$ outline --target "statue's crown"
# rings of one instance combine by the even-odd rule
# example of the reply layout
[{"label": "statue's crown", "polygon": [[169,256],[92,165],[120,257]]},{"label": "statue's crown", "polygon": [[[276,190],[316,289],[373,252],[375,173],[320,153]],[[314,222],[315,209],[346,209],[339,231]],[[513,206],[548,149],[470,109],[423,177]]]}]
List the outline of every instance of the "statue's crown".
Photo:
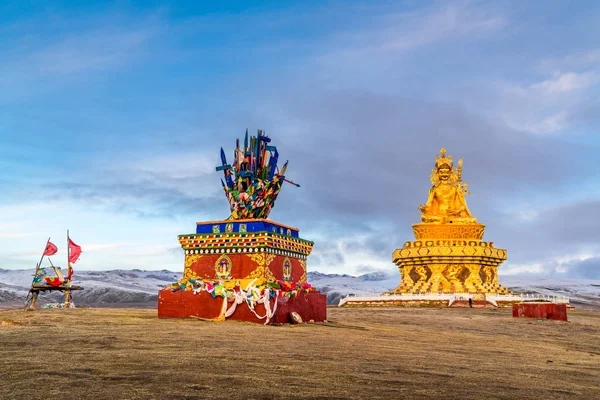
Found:
[{"label": "statue's crown", "polygon": [[453,163],[452,156],[448,155],[446,158],[446,149],[442,148],[440,151],[441,158],[438,154],[436,157],[435,168],[438,169],[445,167],[452,169],[453,167]]}]

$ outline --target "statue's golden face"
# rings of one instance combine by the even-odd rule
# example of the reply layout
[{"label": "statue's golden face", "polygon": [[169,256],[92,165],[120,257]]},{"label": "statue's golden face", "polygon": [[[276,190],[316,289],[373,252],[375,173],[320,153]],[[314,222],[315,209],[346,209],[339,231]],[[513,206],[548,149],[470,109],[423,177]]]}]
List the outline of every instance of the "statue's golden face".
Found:
[{"label": "statue's golden face", "polygon": [[439,168],[438,171],[438,175],[439,179],[443,181],[447,181],[450,177],[450,174],[451,172],[449,168]]}]

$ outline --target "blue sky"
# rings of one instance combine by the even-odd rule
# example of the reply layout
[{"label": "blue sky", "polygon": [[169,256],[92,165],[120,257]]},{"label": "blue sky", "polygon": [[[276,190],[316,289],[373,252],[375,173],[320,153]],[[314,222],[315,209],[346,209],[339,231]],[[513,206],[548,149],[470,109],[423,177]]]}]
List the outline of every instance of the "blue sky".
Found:
[{"label": "blue sky", "polygon": [[505,273],[600,278],[600,187],[595,169],[599,152],[600,6],[595,2],[427,2],[423,1],[355,2],[244,2],[217,2],[217,6],[202,2],[12,2],[0,5],[0,268],[32,268],[48,235],[61,247],[67,227],[84,249],[79,269],[133,268],[182,270],[182,257],[175,236],[194,231],[196,221],[227,218],[229,209],[215,171],[221,146],[230,149],[245,130],[264,129],[273,139],[284,159],[290,159],[289,176],[303,188],[285,187],[270,218],[300,228],[301,236],[317,242],[308,269],[353,274],[380,270],[394,272],[390,253],[412,237],[411,224],[419,221],[417,206],[426,200],[432,163],[441,146],[464,161],[464,178],[470,182],[469,208],[487,227],[485,239],[508,251],[509,259],[500,270]]}]

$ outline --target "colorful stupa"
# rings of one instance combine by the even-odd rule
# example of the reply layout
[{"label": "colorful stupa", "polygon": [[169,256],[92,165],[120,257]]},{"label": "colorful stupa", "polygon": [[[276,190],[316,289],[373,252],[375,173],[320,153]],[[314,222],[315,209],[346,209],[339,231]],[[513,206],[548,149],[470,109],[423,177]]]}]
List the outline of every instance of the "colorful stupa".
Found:
[{"label": "colorful stupa", "polygon": [[319,293],[306,282],[306,261],[312,249],[313,242],[299,238],[299,230],[267,219],[284,182],[299,186],[285,178],[287,161],[280,170],[277,164],[279,155],[275,146],[270,145],[271,139],[259,130],[257,136],[249,137],[247,130],[243,148],[237,140],[232,165],[228,164],[223,149],[221,149],[221,165],[215,169],[224,173],[225,180],[221,182],[230,206],[231,214],[228,219],[210,222],[197,222],[195,234],[179,235],[179,241],[185,253],[183,279],[159,292],[159,317],[195,317],[220,320],[227,318],[269,323],[288,323],[292,315],[305,321],[322,321],[326,319],[326,296]]}]

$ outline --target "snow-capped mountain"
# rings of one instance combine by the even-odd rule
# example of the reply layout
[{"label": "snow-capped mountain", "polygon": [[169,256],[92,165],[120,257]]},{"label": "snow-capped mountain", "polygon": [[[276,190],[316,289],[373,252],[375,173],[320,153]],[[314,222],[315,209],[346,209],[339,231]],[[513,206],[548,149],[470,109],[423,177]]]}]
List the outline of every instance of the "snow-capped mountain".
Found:
[{"label": "snow-capped mountain", "polygon": [[[176,281],[181,278],[181,274],[165,270],[159,271],[145,271],[133,269],[135,270],[85,271],[76,271],[74,278],[73,285],[83,286],[85,290],[73,292],[74,304],[103,305],[136,304],[152,305],[156,304],[158,290],[168,284]],[[8,270],[0,269],[0,303],[12,303],[18,301],[23,302],[31,284],[33,270]],[[40,302],[56,302],[62,300],[62,295],[58,293],[40,295]]]},{"label": "snow-capped mountain", "polygon": [[[570,303],[576,307],[581,308],[600,309],[600,280],[592,280],[557,278],[545,278],[526,276],[500,276],[500,283],[504,286],[517,293],[526,293],[570,297]],[[307,276],[309,282],[323,293],[327,294],[329,304],[338,304],[339,300],[346,296],[366,296],[380,294],[391,290],[398,286],[400,279],[398,274],[388,275],[382,271],[358,276],[330,274],[324,274],[317,272],[309,272]]]},{"label": "snow-capped mountain", "polygon": [[327,295],[327,300],[329,304],[338,304],[340,299],[348,295],[355,296],[368,296],[380,294],[391,290],[399,285],[399,275],[393,276],[388,275],[382,272],[376,272],[358,276],[334,274],[325,274],[318,272],[309,272],[306,280],[323,293]]},{"label": "snow-capped mountain", "polygon": [[[181,273],[166,270],[158,271],[134,270],[86,271],[76,271],[73,284],[83,286],[85,290],[74,292],[74,302],[79,305],[108,306],[131,305],[149,307],[156,305],[158,289],[181,278]],[[500,283],[516,292],[568,296],[575,307],[600,309],[600,280],[587,280],[517,276],[500,277]],[[383,272],[375,272],[358,276],[309,272],[307,276],[309,282],[327,296],[329,304],[337,304],[341,298],[350,295],[358,296],[377,295],[395,288],[399,282],[398,274],[389,275]],[[22,304],[30,286],[33,270],[0,270],[0,304],[12,306]],[[40,296],[40,303],[62,301],[62,296],[57,293]]]}]

